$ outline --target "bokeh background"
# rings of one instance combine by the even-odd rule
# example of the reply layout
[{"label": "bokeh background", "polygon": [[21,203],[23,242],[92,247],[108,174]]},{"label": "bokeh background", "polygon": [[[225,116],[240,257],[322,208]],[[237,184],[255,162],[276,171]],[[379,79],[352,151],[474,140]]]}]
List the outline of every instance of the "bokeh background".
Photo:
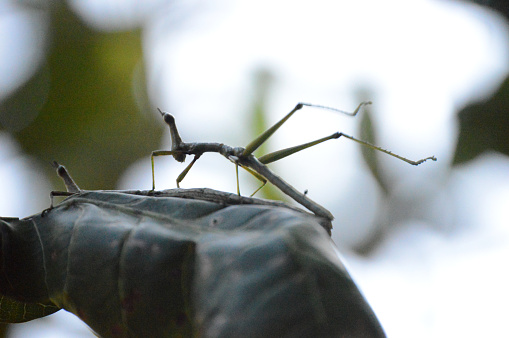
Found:
[{"label": "bokeh background", "polygon": [[[509,335],[505,322],[509,300],[507,262],[509,255],[509,52],[508,14],[503,1],[393,0],[334,1],[330,0],[296,1],[170,0],[0,1],[0,216],[25,217],[47,208],[49,191],[63,189],[50,164],[54,159],[65,165],[82,189],[151,189],[150,152],[157,149],[168,149],[171,140],[156,107],[174,114],[184,141],[221,142],[234,146],[243,146],[302,101],[351,111],[364,99],[374,103],[355,118],[311,108],[300,111],[260,149],[265,153],[312,140],[339,131],[371,141],[400,155],[415,159],[435,155],[439,160],[414,167],[383,154],[364,149],[346,139],[333,140],[270,165],[274,171],[335,214],[333,237],[354,277],[390,337],[503,337]],[[92,333],[75,316],[62,312],[25,324],[7,326],[7,337],[93,337]],[[182,183],[182,187],[206,187],[236,192],[234,166],[217,154],[204,155]],[[185,166],[167,158],[156,158],[156,188],[175,188],[175,179]],[[241,176],[241,191],[247,195],[256,189],[258,182],[245,174]],[[265,187],[258,197],[285,199],[276,189]]]}]

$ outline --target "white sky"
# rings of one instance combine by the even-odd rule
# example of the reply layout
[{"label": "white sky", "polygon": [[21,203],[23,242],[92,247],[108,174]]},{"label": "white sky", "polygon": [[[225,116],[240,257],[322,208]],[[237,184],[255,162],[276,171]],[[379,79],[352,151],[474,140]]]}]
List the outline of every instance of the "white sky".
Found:
[{"label": "white sky", "polygon": [[[508,63],[507,32],[500,32],[502,21],[477,7],[449,1],[402,0],[314,1],[197,1],[171,6],[155,14],[141,8],[134,2],[96,1],[72,3],[91,25],[113,30],[129,27],[125,18],[135,16],[138,23],[150,15],[145,25],[144,44],[154,105],[175,114],[184,141],[216,141],[242,146],[250,141],[246,111],[250,106],[254,71],[263,66],[275,76],[267,107],[272,121],[279,119],[300,100],[350,110],[358,104],[357,89],[368,88],[372,93],[374,119],[378,122],[379,144],[395,152],[415,159],[435,154],[439,161],[415,167],[381,156],[380,161],[411,199],[422,189],[435,192],[433,200],[425,200],[427,214],[418,221],[394,219],[401,224],[399,230],[386,240],[369,262],[352,254],[345,247],[360,241],[371,232],[377,212],[398,201],[381,202],[379,189],[362,162],[357,147],[346,140],[334,141],[273,165],[276,171],[284,172],[286,180],[301,190],[308,189],[310,196],[336,214],[334,238],[341,246],[354,276],[379,317],[389,337],[509,336],[502,317],[509,301],[509,278],[501,272],[509,254],[509,215],[503,203],[509,201],[508,162],[506,157],[490,154],[448,173],[457,137],[456,112],[472,98],[478,99],[492,92],[507,74]],[[0,134],[0,158],[6,159],[0,166],[0,187],[0,215],[22,217],[41,210],[42,206],[31,206],[28,211],[19,208],[32,192],[26,182],[40,182],[35,172],[22,172],[28,158],[21,157],[14,140]],[[312,109],[299,113],[275,135],[270,145],[273,150],[300,143],[338,131],[356,135],[358,120]],[[234,167],[221,157],[210,155],[201,158],[183,183],[183,187],[205,186],[235,192]],[[0,26],[20,34],[16,40],[20,47],[9,49],[0,42],[0,72],[10,69],[16,79],[27,79],[25,60],[15,58],[16,51],[26,49],[33,33],[28,23],[4,16],[0,17]],[[151,186],[148,157],[127,171],[119,188]],[[158,161],[158,189],[171,188],[182,167],[169,160]],[[24,324],[14,331],[13,337],[25,335]],[[67,336],[68,332],[50,332],[47,337]],[[251,191],[250,182],[242,182],[243,191]],[[170,144],[168,135],[161,143],[162,148]],[[460,232],[445,231],[463,224]],[[26,36],[17,27],[29,29]],[[0,77],[0,88],[9,88],[3,82]],[[50,323],[61,317],[51,316]],[[44,184],[38,189],[50,190]]]}]

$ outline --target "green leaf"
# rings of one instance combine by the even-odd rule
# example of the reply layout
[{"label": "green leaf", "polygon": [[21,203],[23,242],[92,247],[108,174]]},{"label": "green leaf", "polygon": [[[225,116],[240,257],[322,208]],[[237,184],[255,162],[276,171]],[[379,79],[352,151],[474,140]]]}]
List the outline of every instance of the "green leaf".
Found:
[{"label": "green leaf", "polygon": [[[13,248],[3,261],[17,261],[28,256],[34,274],[28,277],[26,269],[21,272],[8,263],[1,273],[13,283],[29,279],[33,289],[15,285],[18,295],[29,301],[45,297],[57,306],[74,313],[100,335],[105,337],[221,336],[355,336],[384,337],[381,326],[340,260],[324,224],[315,216],[278,202],[253,199],[206,189],[175,189],[156,193],[144,191],[119,192],[89,191],[74,195],[49,211],[22,220],[3,222],[12,232],[7,246]],[[0,280],[0,291],[9,289],[4,280]],[[19,254],[14,248],[22,248]]]}]

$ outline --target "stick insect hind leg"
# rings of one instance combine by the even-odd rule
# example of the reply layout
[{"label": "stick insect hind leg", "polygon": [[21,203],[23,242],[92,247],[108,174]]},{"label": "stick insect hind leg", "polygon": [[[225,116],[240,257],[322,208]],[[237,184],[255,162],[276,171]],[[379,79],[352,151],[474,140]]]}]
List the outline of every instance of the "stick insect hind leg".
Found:
[{"label": "stick insect hind leg", "polygon": [[240,190],[239,177],[238,168],[239,166],[248,172],[252,175],[257,179],[262,182],[261,186],[260,186],[249,196],[252,197],[267,184],[267,179],[253,170],[248,167],[242,165],[238,163],[235,163],[236,167],[236,173],[237,189],[237,193],[240,197]]}]

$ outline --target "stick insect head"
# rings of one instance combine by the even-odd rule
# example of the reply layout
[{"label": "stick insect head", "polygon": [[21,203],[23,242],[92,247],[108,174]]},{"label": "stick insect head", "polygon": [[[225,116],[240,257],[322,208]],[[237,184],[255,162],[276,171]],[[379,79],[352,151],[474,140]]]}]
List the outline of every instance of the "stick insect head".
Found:
[{"label": "stick insect head", "polygon": [[170,134],[172,142],[171,151],[174,152],[172,155],[176,161],[180,162],[184,162],[187,155],[179,151],[183,143],[176,126],[175,119],[172,115],[166,112],[162,112],[158,107],[158,110],[162,116],[165,123],[169,126],[170,130]]}]

